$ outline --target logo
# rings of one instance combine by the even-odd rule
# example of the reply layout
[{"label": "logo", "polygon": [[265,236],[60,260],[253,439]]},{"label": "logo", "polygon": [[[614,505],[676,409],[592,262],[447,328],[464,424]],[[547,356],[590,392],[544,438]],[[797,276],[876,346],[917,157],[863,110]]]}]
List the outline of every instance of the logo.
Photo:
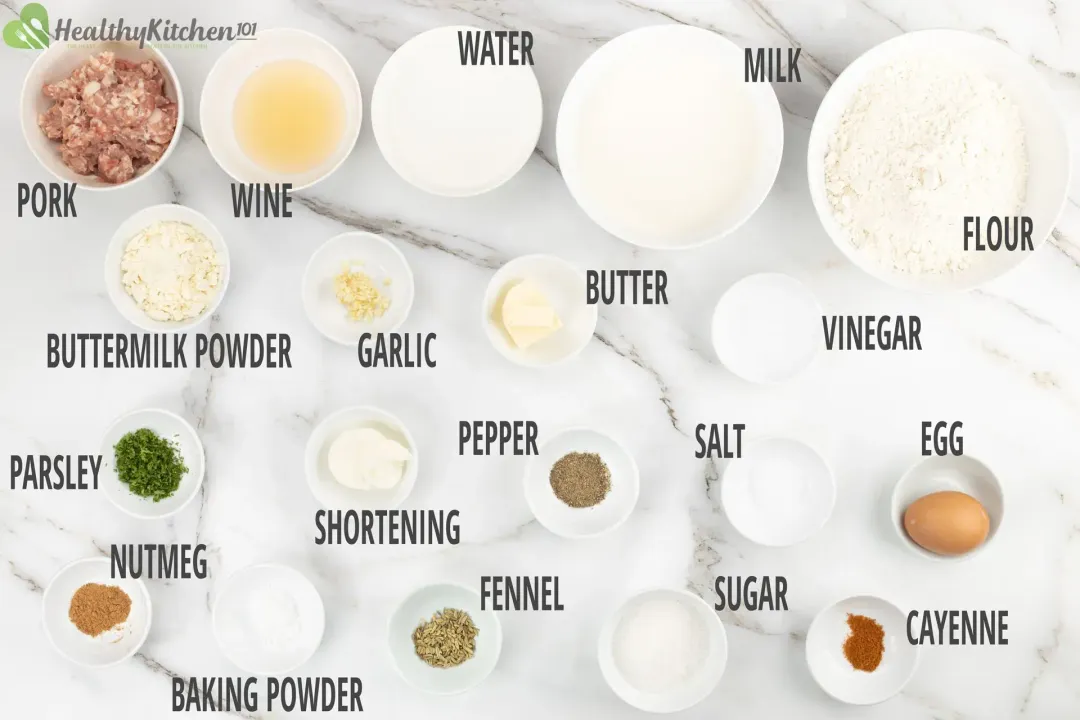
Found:
[{"label": "logo", "polygon": [[48,13],[45,7],[38,3],[29,3],[23,7],[18,19],[10,21],[3,29],[3,37],[5,44],[12,48],[23,49],[43,49],[49,46],[50,42]]},{"label": "logo", "polygon": [[[92,44],[102,42],[118,42],[137,43],[140,49],[149,43],[158,48],[168,47],[177,48],[205,47],[211,42],[255,39],[257,25],[253,22],[239,22],[232,26],[209,26],[201,24],[194,18],[183,24],[164,18],[152,18],[145,24],[132,24],[121,18],[114,20],[102,18],[98,24],[78,25],[70,18],[59,18],[52,33],[57,42]],[[50,44],[49,15],[44,6],[38,3],[29,3],[22,9],[19,18],[8,23],[3,30],[4,44],[17,49],[46,49]]]}]

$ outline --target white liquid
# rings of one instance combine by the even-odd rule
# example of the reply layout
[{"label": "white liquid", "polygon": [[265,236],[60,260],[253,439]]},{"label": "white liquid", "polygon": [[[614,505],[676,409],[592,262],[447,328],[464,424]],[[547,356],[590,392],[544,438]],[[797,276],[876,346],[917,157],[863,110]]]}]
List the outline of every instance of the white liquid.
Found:
[{"label": "white liquid", "polygon": [[583,102],[577,145],[584,197],[602,226],[649,238],[661,247],[686,238],[707,239],[711,232],[737,218],[761,151],[754,104],[743,81],[742,63],[719,53],[711,43],[690,42],[676,44],[671,42],[642,51],[623,52],[601,72]]}]

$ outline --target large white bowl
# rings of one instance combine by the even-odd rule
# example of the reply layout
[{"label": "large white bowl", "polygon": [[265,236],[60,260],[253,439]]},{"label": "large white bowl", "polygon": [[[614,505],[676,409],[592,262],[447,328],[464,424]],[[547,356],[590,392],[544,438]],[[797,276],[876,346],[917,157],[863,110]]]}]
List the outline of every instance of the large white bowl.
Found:
[{"label": "large white bowl", "polygon": [[[322,505],[330,509],[378,510],[397,508],[412,491],[418,473],[419,461],[417,444],[405,425],[394,415],[375,407],[358,406],[345,408],[331,414],[316,426],[309,437],[305,451],[305,475],[311,491]],[[373,489],[367,490],[349,488],[337,482],[331,473],[328,464],[329,447],[338,434],[348,429],[362,427],[374,428],[406,447],[412,453],[401,481],[392,488],[384,490]]]},{"label": "large white bowl", "polygon": [[[331,238],[314,252],[305,269],[302,284],[302,299],[305,311],[312,324],[326,337],[340,344],[355,346],[363,333],[387,333],[396,330],[407,318],[414,300],[414,277],[407,260],[398,248],[388,239],[368,232],[349,232]],[[367,321],[350,320],[346,309],[336,298],[333,279],[342,271],[343,264],[361,262],[361,269],[368,275],[381,292],[389,296],[390,304],[383,316]]]},{"label": "large white bowl", "polygon": [[[778,173],[783,149],[783,123],[779,103],[769,82],[743,84],[755,114],[754,132],[760,145],[757,163],[741,180],[742,191],[739,203],[722,217],[714,218],[709,227],[688,231],[682,237],[667,231],[660,236],[607,214],[583,178],[579,134],[588,100],[597,90],[600,80],[613,68],[645,58],[655,58],[675,48],[692,47],[699,51],[699,62],[709,62],[738,78],[741,85],[744,71],[744,50],[721,35],[704,29],[677,24],[667,24],[636,29],[614,38],[590,56],[577,71],[564,93],[557,120],[556,141],[560,170],[572,196],[592,220],[613,235],[638,246],[659,249],[681,249],[695,247],[733,232],[753,215],[768,194]],[[696,98],[708,94],[713,88],[705,85],[677,99]],[[670,123],[681,116],[666,108],[670,116],[658,118],[657,123]],[[681,79],[674,70],[669,85],[677,88]],[[618,125],[618,118],[610,118],[613,129]]]},{"label": "large white bowl", "polygon": [[541,130],[543,115],[541,90],[530,65],[471,66],[460,63],[458,32],[477,32],[477,27],[447,26],[427,31],[413,37],[397,49],[380,71],[371,99],[371,124],[381,153],[397,174],[414,186],[432,194],[455,197],[472,196],[493,190],[512,178],[531,157]]},{"label": "large white bowl", "polygon": [[[713,608],[698,596],[684,590],[664,589],[652,589],[630,598],[604,623],[600,634],[598,656],[601,671],[607,683],[620,698],[635,708],[653,713],[671,713],[687,709],[701,702],[715,689],[725,671],[728,652],[728,644],[724,627]],[[703,667],[682,686],[666,693],[652,693],[639,690],[623,677],[614,656],[615,633],[622,619],[644,601],[663,598],[674,599],[683,603],[700,618],[708,636],[708,648]]]},{"label": "large white bowl", "polygon": [[[899,693],[912,678],[918,665],[919,648],[908,643],[906,632],[906,616],[899,608],[885,600],[874,596],[857,596],[842,600],[822,610],[811,623],[806,640],[806,656],[811,674],[822,689],[836,699],[849,704],[864,705],[880,703]],[[885,649],[881,663],[874,672],[866,672],[854,669],[844,656],[843,645],[850,632],[847,622],[848,613],[871,617],[881,625],[885,633],[884,643]]]},{"label": "large white bowl", "polygon": [[[235,180],[242,183],[291,183],[294,191],[309,187],[333,173],[344,161],[353,149],[361,128],[363,100],[357,79],[347,59],[328,42],[309,32],[288,28],[276,28],[258,32],[255,39],[235,43],[220,56],[208,75],[204,84],[200,104],[200,121],[205,143],[219,166]],[[233,118],[235,100],[243,84],[254,71],[268,63],[296,58],[310,63],[326,72],[341,90],[345,108],[345,126],[338,147],[321,165],[301,173],[278,173],[262,168],[247,156],[235,136]]]},{"label": "large white bowl", "polygon": [[[141,648],[149,633],[151,622],[151,599],[143,582],[138,579],[112,579],[110,560],[106,558],[92,558],[73,562],[61,569],[48,585],[43,598],[43,621],[46,635],[57,651],[73,662],[86,667],[103,667],[117,664],[131,657]],[[69,619],[70,601],[76,590],[87,582],[117,586],[127,593],[132,602],[128,620],[119,626],[96,637],[90,637],[82,633]]]},{"label": "large white bowl", "polygon": [[[578,355],[588,344],[594,334],[599,315],[597,305],[586,304],[586,277],[581,271],[568,262],[556,256],[537,254],[518,257],[507,263],[494,274],[487,287],[483,301],[481,321],[489,340],[499,353],[512,362],[527,367],[542,367],[565,362]],[[498,303],[503,299],[506,289],[515,283],[527,279],[537,284],[563,323],[562,327],[550,336],[525,349],[516,347],[494,315]]]},{"label": "large white bowl", "polygon": [[[481,597],[475,590],[458,584],[444,583],[421,588],[410,595],[394,612],[389,623],[389,649],[394,666],[405,681],[419,690],[434,694],[448,695],[464,692],[482,682],[495,668],[501,651],[502,633],[500,622],[494,610],[481,610]],[[417,656],[411,634],[421,622],[429,620],[437,612],[447,608],[458,609],[467,612],[478,630],[474,657],[457,666],[448,668],[431,667]]]},{"label": "large white bowl", "polygon": [[[158,409],[143,409],[126,414],[115,421],[106,432],[101,443],[102,467],[100,472],[99,485],[105,495],[114,505],[127,514],[140,519],[158,519],[172,516],[184,509],[198,494],[205,475],[205,461],[204,450],[196,432],[184,419],[173,413]],[[114,446],[126,434],[142,428],[149,428],[166,440],[175,441],[188,471],[184,475],[176,492],[169,497],[156,502],[149,498],[137,496],[124,484],[120,481],[116,472]]]},{"label": "large white bowl", "polygon": [[[145,208],[130,216],[117,230],[112,237],[106,251],[104,270],[105,286],[110,299],[121,315],[141,329],[153,332],[181,332],[191,329],[213,315],[222,301],[229,282],[231,266],[228,249],[223,237],[215,225],[204,214],[185,206],[174,204],[162,204]],[[172,221],[185,223],[193,227],[204,235],[223,259],[222,277],[216,295],[201,315],[182,321],[160,321],[148,317],[123,287],[121,264],[127,244],[139,232],[156,222]]]},{"label": "large white bowl", "polygon": [[[80,188],[88,190],[110,190],[129,186],[147,177],[164,164],[178,144],[184,121],[184,104],[182,88],[173,68],[162,52],[149,45],[139,48],[137,43],[115,42],[102,42],[91,45],[54,41],[37,57],[26,76],[21,93],[20,115],[23,134],[32,152],[45,168],[59,180],[78,184]],[[66,166],[60,158],[60,143],[47,138],[37,125],[38,116],[52,105],[53,101],[41,93],[43,85],[66,78],[92,55],[104,51],[114,52],[117,58],[138,62],[150,59],[155,60],[164,75],[164,94],[177,104],[177,126],[171,141],[157,162],[139,170],[134,177],[123,183],[108,183],[94,176],[79,175]]]},{"label": "large white bowl", "polygon": [[[1004,518],[1005,500],[1003,488],[996,474],[984,463],[970,456],[935,456],[922,458],[907,471],[896,484],[891,497],[890,513],[893,526],[905,547],[927,559],[941,561],[956,561],[970,558],[983,551],[995,537]],[[904,524],[904,514],[908,507],[917,500],[927,495],[944,491],[955,491],[971,496],[981,504],[986,511],[990,522],[989,532],[983,543],[974,549],[961,555],[943,555],[929,551],[915,543],[907,533]]]},{"label": "large white bowl", "polygon": [[814,207],[827,233],[842,253],[858,267],[874,277],[898,288],[926,292],[941,292],[967,290],[983,285],[1019,265],[1031,252],[985,252],[986,260],[956,274],[905,274],[880,266],[855,248],[845,231],[835,220],[825,191],[824,160],[830,139],[853,96],[869,74],[878,68],[898,60],[922,55],[948,53],[978,67],[985,75],[998,83],[1015,101],[1025,128],[1029,164],[1026,202],[1020,214],[1030,216],[1034,225],[1032,241],[1036,250],[1046,241],[1064,207],[1071,175],[1069,143],[1062,116],[1050,90],[1026,60],[1003,45],[975,34],[953,30],[925,30],[899,36],[870,49],[847,67],[830,88],[819,107],[809,139],[807,167],[810,191]]},{"label": "large white bowl", "polygon": [[[229,660],[246,672],[262,675],[278,675],[292,672],[310,659],[320,644],[325,630],[325,609],[320,595],[315,587],[302,573],[287,566],[270,563],[249,566],[236,571],[225,580],[214,603],[212,611],[212,630],[219,647]],[[250,626],[251,604],[258,601],[257,595],[271,591],[286,593],[292,598],[303,635],[298,638],[294,647],[284,648],[259,647],[257,631]]]},{"label": "large white bowl", "polygon": [[[555,534],[569,538],[593,537],[608,533],[623,524],[633,511],[639,496],[639,472],[633,456],[613,438],[600,432],[585,428],[572,428],[559,433],[542,444],[537,455],[530,458],[526,470],[524,487],[526,500],[539,522]],[[606,497],[596,506],[585,508],[574,508],[564,503],[555,495],[550,482],[551,467],[561,458],[570,452],[597,453],[611,472],[611,487]]]}]

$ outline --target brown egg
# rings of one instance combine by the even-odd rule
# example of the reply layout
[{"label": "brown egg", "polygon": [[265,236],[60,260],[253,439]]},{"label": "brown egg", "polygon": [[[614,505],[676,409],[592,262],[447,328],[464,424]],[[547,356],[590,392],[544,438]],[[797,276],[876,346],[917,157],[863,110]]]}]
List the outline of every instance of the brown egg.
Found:
[{"label": "brown egg", "polygon": [[913,541],[928,551],[944,555],[960,555],[971,551],[983,543],[988,535],[990,523],[986,510],[976,499],[964,493],[953,491],[944,491],[930,494],[919,498],[906,509],[903,520],[904,528]]}]

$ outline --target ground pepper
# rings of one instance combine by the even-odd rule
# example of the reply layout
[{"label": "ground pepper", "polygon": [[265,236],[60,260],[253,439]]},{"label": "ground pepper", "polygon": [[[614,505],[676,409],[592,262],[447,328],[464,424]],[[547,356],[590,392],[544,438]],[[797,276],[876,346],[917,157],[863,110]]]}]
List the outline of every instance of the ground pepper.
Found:
[{"label": "ground pepper", "polygon": [[69,620],[84,634],[95,637],[128,620],[131,608],[131,600],[125,591],[118,587],[94,583],[87,583],[78,588],[71,599],[69,607]]},{"label": "ground pepper", "polygon": [[604,500],[611,488],[611,472],[600,456],[594,453],[571,452],[560,458],[551,468],[549,479],[552,489],[558,499],[573,508],[585,508],[595,506]]},{"label": "ground pepper", "polygon": [[881,625],[874,619],[866,616],[848,613],[847,622],[850,632],[843,646],[844,655],[854,669],[866,672],[874,672],[880,664],[884,653],[884,631]]}]

